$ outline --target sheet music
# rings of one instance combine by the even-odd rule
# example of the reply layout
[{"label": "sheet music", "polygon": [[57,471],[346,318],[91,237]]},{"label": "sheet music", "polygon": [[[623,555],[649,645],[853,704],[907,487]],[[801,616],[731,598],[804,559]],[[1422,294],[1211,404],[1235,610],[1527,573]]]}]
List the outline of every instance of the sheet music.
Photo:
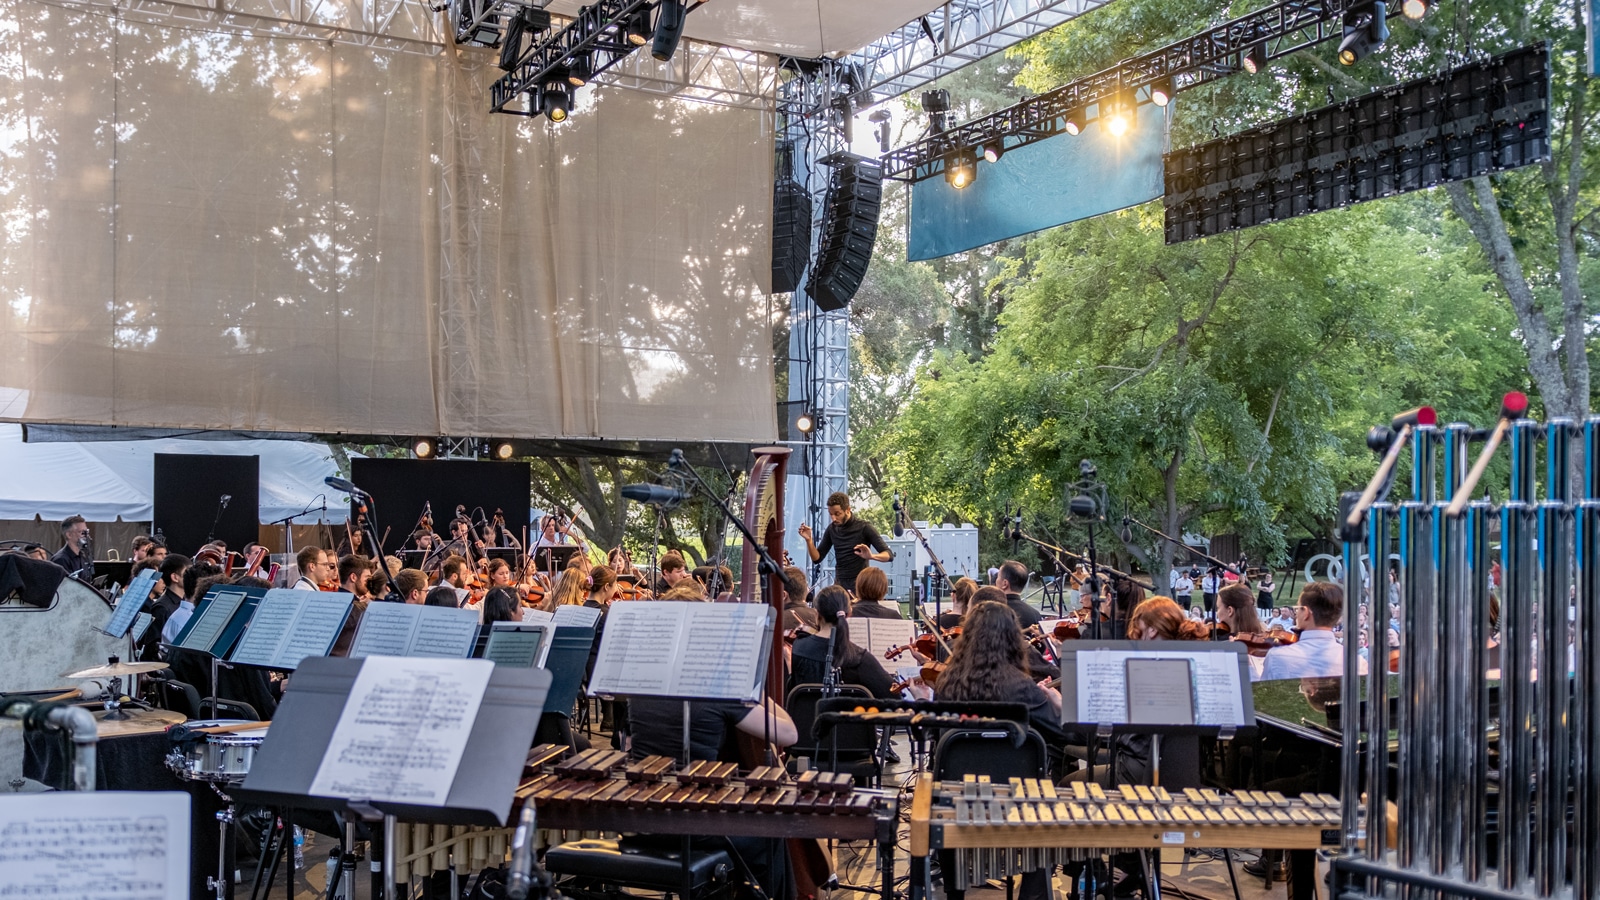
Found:
[{"label": "sheet music", "polygon": [[127,634],[160,576],[159,570],[144,570],[133,578],[129,586],[119,597],[117,604],[102,630],[106,634],[112,637],[122,637]]},{"label": "sheet music", "polygon": [[176,645],[185,648],[210,653],[225,628],[246,600],[247,594],[240,592],[216,590],[203,609],[197,611],[187,624],[183,633],[179,635]]},{"label": "sheet music", "polygon": [[495,627],[491,629],[485,649],[483,658],[503,666],[523,668],[533,667],[538,661],[539,652],[547,635],[544,630],[508,628]]},{"label": "sheet music", "polygon": [[1194,722],[1198,725],[1245,725],[1237,653],[1223,651],[1139,650],[1085,650],[1076,652],[1078,722],[1102,724],[1127,724],[1127,687],[1125,660],[1132,658],[1190,659],[1194,702]]},{"label": "sheet music", "polygon": [[242,637],[231,656],[231,661],[262,666],[271,666],[277,657],[279,649],[300,611],[303,598],[312,596],[313,592],[272,589],[260,601]]},{"label": "sheet music", "polygon": [[524,607],[521,612],[521,622],[527,624],[532,624],[551,623],[555,620],[553,614],[529,607]]},{"label": "sheet music", "polygon": [[309,792],[314,795],[443,806],[454,779],[495,664],[485,660],[368,657],[363,662]]},{"label": "sheet music", "polygon": [[746,603],[689,603],[681,657],[678,662],[671,690],[672,696],[759,700],[763,642],[768,637],[772,611],[766,604]]},{"label": "sheet music", "polygon": [[476,644],[479,627],[479,616],[477,611],[444,607],[417,606],[420,613],[406,656],[463,659],[471,656]]},{"label": "sheet music", "polygon": [[554,625],[561,626],[594,627],[600,616],[601,610],[580,605],[569,605],[559,606],[553,614]]},{"label": "sheet music", "polygon": [[[612,607],[590,682],[590,692],[595,694],[642,695],[663,694],[673,679],[678,639],[685,618],[687,602],[654,602],[617,603]],[[731,606],[735,604],[694,604],[705,606]]]},{"label": "sheet music", "polygon": [[129,631],[129,635],[136,642],[143,640],[148,629],[153,621],[153,616],[149,613],[140,612],[136,617]]},{"label": "sheet music", "polygon": [[190,797],[180,792],[11,793],[0,800],[0,896],[63,898],[67,900],[189,900]]},{"label": "sheet music", "polygon": [[307,656],[326,655],[336,640],[355,597],[347,592],[317,592],[271,589],[263,596],[230,660],[245,664],[292,670]]},{"label": "sheet music", "polygon": [[412,635],[416,628],[422,606],[379,601],[370,603],[362,617],[349,656],[353,658],[372,656],[405,656],[410,646]]},{"label": "sheet music", "polygon": [[916,636],[916,624],[909,620],[859,618],[847,620],[851,643],[861,648],[874,658],[882,660],[889,649],[910,644]]}]

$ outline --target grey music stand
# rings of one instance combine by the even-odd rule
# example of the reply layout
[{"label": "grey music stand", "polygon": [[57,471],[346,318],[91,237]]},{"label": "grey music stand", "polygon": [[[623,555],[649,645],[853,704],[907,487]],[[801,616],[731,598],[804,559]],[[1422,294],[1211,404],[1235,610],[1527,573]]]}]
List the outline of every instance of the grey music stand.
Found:
[{"label": "grey music stand", "polygon": [[369,817],[373,809],[383,815],[385,842],[385,884],[393,888],[393,826],[398,818],[422,824],[505,826],[552,677],[542,669],[494,667],[454,782],[443,805],[437,806],[312,795],[310,790],[364,660],[317,656],[301,661],[245,781],[235,794],[242,801],[275,808],[325,810]]}]

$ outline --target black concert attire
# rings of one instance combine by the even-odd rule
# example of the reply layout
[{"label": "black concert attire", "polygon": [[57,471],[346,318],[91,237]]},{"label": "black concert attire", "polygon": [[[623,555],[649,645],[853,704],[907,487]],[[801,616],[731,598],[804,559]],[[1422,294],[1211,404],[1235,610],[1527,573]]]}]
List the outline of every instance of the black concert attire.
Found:
[{"label": "black concert attire", "polygon": [[[628,719],[632,740],[629,757],[635,761],[651,755],[667,756],[683,762],[684,701],[635,696],[628,702]],[[724,744],[730,745],[740,723],[752,708],[737,701],[689,701],[689,756],[690,761],[735,759],[723,752]],[[736,836],[692,838],[695,847],[705,849],[726,849],[730,844],[756,877],[769,898],[781,897],[777,889],[785,878],[787,848],[781,840]],[[679,847],[678,838],[671,838],[666,846]]]},{"label": "black concert attire", "polygon": [[147,610],[152,618],[143,638],[139,643],[138,659],[142,661],[160,661],[159,646],[163,629],[173,613],[177,610],[184,599],[169,589],[147,605]]},{"label": "black concert attire", "polygon": [[848,618],[868,618],[901,620],[904,618],[898,609],[883,605],[877,602],[857,601],[851,604]]},{"label": "black concert attire", "polygon": [[1024,601],[1019,593],[1005,593],[1006,605],[1016,614],[1023,629],[1039,624],[1042,620],[1042,616],[1039,610],[1033,608]]},{"label": "black concert attire", "polygon": [[783,609],[783,616],[782,627],[784,631],[789,631],[802,626],[813,630],[818,627],[818,618],[816,612],[807,605],[803,599],[796,600],[791,594]]},{"label": "black concert attire", "polygon": [[69,545],[63,545],[49,560],[65,569],[69,575],[76,573],[77,577],[86,582],[92,581],[94,574],[92,556],[74,551]]},{"label": "black concert attire", "polygon": [[938,628],[943,631],[960,626],[963,618],[962,614],[951,611],[944,611],[939,614],[936,621]]},{"label": "black concert attire", "polygon": [[[847,640],[840,638],[835,641],[833,662],[840,670],[840,683],[863,686],[875,697],[882,699],[893,698],[892,679],[877,658]],[[791,654],[791,672],[788,687],[791,691],[798,684],[821,684],[825,682],[828,638],[812,635],[795,639]]]},{"label": "black concert attire", "polygon": [[835,583],[854,593],[856,578],[869,562],[856,555],[853,549],[859,544],[864,544],[879,552],[889,552],[888,545],[872,525],[853,513],[846,522],[830,524],[814,547],[820,558],[833,549],[835,558]]}]

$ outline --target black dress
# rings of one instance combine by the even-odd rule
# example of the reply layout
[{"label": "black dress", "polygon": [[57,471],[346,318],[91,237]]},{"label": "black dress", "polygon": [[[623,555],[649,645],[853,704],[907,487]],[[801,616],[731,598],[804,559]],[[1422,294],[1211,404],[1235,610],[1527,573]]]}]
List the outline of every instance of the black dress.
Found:
[{"label": "black dress", "polygon": [[[875,697],[885,700],[892,697],[892,679],[878,660],[854,644],[843,640],[835,642],[834,662],[840,669],[840,682],[865,687]],[[797,684],[820,684],[824,682],[828,639],[812,635],[796,639],[792,648],[791,675],[786,689],[792,690]]]}]

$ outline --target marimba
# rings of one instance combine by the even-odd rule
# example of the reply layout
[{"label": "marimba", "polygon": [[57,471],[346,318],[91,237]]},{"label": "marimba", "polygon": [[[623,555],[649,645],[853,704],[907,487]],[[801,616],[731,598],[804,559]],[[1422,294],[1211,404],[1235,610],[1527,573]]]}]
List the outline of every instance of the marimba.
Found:
[{"label": "marimba", "polygon": [[1093,783],[1056,784],[1042,779],[1011,779],[1009,783],[993,783],[985,776],[967,776],[963,781],[936,782],[926,773],[917,782],[913,796],[910,829],[911,855],[924,858],[933,850],[954,850],[957,871],[943,873],[957,890],[992,878],[1020,874],[1088,858],[1090,852],[1176,847],[1292,849],[1312,849],[1339,844],[1340,812],[1338,798],[1323,793],[1289,797],[1277,792],[1241,791],[1227,794],[1207,789],[1173,793],[1159,787],[1125,785],[1108,791]]}]

